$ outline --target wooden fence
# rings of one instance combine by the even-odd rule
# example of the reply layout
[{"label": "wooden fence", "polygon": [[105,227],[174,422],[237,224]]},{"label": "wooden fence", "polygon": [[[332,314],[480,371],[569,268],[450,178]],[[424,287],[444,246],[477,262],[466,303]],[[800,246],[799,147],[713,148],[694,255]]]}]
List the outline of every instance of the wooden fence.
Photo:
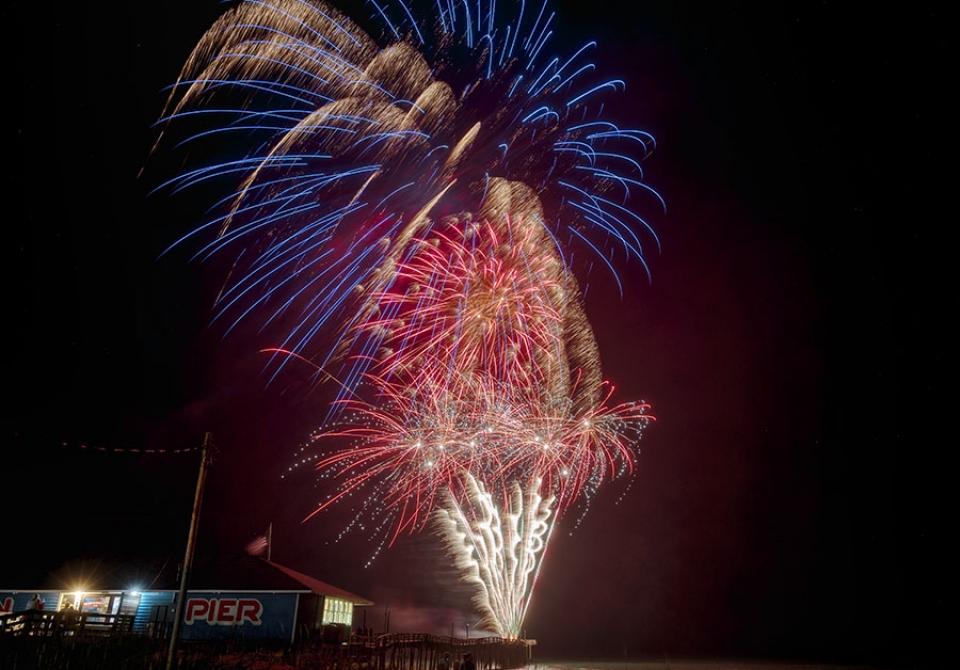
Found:
[{"label": "wooden fence", "polygon": [[0,635],[43,637],[85,637],[89,636],[110,637],[118,637],[131,633],[135,615],[106,614],[68,610],[53,611],[29,610],[25,611],[0,614]]}]

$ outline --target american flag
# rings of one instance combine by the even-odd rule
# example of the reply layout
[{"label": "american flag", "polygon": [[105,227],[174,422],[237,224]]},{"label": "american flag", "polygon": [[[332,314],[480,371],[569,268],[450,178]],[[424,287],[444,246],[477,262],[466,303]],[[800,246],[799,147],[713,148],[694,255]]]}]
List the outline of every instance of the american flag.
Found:
[{"label": "american flag", "polygon": [[251,555],[260,556],[269,551],[270,545],[270,538],[272,527],[271,523],[271,527],[264,533],[253,539],[246,547],[246,552]]}]

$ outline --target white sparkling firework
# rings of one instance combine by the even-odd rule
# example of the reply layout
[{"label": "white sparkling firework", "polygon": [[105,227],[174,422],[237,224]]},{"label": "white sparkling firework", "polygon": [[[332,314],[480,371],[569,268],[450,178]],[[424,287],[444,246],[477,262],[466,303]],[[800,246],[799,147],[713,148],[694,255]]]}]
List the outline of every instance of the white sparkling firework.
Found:
[{"label": "white sparkling firework", "polygon": [[463,475],[467,496],[465,500],[450,496],[447,507],[439,511],[437,518],[441,535],[464,579],[476,586],[474,601],[483,618],[480,623],[504,638],[513,639],[520,637],[523,623],[547,543],[556,519],[552,506],[554,499],[540,497],[540,479],[530,478],[522,489],[519,481],[513,481],[511,494],[505,503],[499,506],[481,482],[465,471]]}]

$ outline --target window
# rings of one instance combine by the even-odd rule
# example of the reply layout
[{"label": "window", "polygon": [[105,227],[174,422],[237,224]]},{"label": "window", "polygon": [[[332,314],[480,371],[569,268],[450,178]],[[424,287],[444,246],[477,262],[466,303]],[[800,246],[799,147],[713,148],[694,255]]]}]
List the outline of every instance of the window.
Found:
[{"label": "window", "polygon": [[324,610],[322,623],[336,623],[348,625],[352,625],[353,605],[350,601],[328,596],[324,598]]}]

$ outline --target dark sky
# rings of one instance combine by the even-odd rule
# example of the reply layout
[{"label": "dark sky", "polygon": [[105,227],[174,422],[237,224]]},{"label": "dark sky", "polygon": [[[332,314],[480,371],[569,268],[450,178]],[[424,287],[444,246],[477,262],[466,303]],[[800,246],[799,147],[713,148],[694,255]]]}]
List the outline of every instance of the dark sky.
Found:
[{"label": "dark sky", "polygon": [[[651,258],[652,283],[636,268],[624,270],[624,298],[595,283],[586,300],[607,373],[623,399],[649,399],[659,420],[644,437],[637,476],[628,492],[616,484],[604,489],[579,529],[566,521],[551,543],[526,624],[543,657],[757,656],[945,668],[948,457],[955,442],[946,399],[954,397],[952,323],[959,307],[952,258],[957,248],[956,218],[947,202],[948,95],[946,17],[934,3],[908,3],[893,13],[862,2],[700,3],[654,0],[617,11],[593,11],[597,3],[562,2],[556,48],[598,39],[601,67],[629,86],[612,112],[659,140],[645,173],[668,203],[668,214],[655,220],[663,251]],[[376,600],[374,619],[389,605],[395,629],[407,610],[431,610],[424,620],[464,627],[467,600],[429,535],[406,538],[366,569],[370,546],[359,541],[335,544],[335,518],[300,521],[315,502],[307,477],[280,478],[324,410],[324,399],[294,374],[268,388],[255,338],[225,341],[205,326],[210,297],[195,268],[178,255],[156,260],[177,233],[201,221],[200,203],[147,195],[156,182],[140,179],[164,96],[196,40],[223,8],[210,0],[133,3],[39,3],[1,12],[19,38],[14,54],[15,154],[8,154],[6,319],[3,481],[7,548],[0,560],[0,587],[32,588],[81,559],[181,559],[198,470],[197,448],[209,430],[217,447],[205,492],[198,553],[232,555],[272,522],[275,560]]]}]

